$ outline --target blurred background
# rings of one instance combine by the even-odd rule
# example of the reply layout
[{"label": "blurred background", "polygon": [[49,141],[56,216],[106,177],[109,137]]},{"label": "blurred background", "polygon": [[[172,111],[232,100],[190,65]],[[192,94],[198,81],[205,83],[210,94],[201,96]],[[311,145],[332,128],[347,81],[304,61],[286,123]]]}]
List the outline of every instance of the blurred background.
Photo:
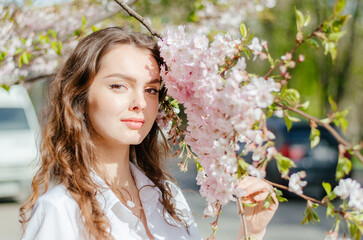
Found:
[{"label": "blurred background", "polygon": [[[10,89],[10,95],[0,88],[0,239],[19,239],[21,235],[18,212],[20,206],[29,193],[30,179],[34,172],[37,159],[36,142],[36,133],[39,129],[38,119],[42,119],[42,108],[46,103],[47,87],[52,75],[77,40],[91,31],[107,26],[127,26],[139,31],[147,32],[137,21],[130,17],[111,1],[104,0],[82,1],[0,0],[1,17],[0,22],[0,52],[5,51],[17,37],[20,45],[13,48],[20,51],[14,55],[15,65],[10,67],[10,61],[0,61],[0,84],[22,81],[24,88],[16,87]],[[227,11],[222,17],[206,6],[213,1],[189,0],[152,0],[132,1],[128,0],[129,4],[142,15],[146,17],[161,33],[167,26],[185,24],[190,30],[201,29],[208,32],[210,37],[219,32],[227,32],[238,37],[239,21],[243,21],[255,36],[268,41],[270,53],[276,58],[283,55],[295,45],[296,28],[294,7],[311,16],[311,23],[304,31],[310,32],[332,13],[334,0],[293,0],[261,1],[261,7],[251,8],[247,0],[237,0],[234,7],[243,9],[240,20]],[[338,54],[334,64],[329,56],[324,56],[322,47],[316,48],[306,45],[298,49],[297,54],[303,53],[306,60],[290,71],[293,78],[289,80],[289,87],[297,89],[301,93],[302,102],[311,101],[307,112],[317,117],[322,118],[332,111],[328,101],[328,96],[332,97],[340,109],[350,109],[347,118],[349,124],[344,137],[353,143],[358,143],[363,137],[363,96],[363,63],[361,53],[363,49],[363,28],[362,5],[360,0],[347,1],[344,13],[352,15],[343,29],[347,32],[338,45]],[[270,126],[278,132],[279,150],[295,160],[300,168],[309,171],[315,168],[314,178],[321,180],[324,174],[326,181],[334,181],[334,170],[337,161],[336,146],[329,135],[323,138],[316,152],[301,144],[311,130],[303,124],[295,124],[292,133],[287,133],[282,123],[271,121]],[[306,203],[290,195],[288,203],[282,203],[275,217],[270,225],[265,239],[323,239],[325,234],[332,226],[332,221],[325,219],[325,211],[321,206],[317,209],[322,222],[316,226],[308,225],[299,226]],[[195,181],[196,169],[191,161],[188,173],[181,173],[177,166],[180,160],[171,158],[167,166],[182,188],[193,212],[203,239],[212,233],[210,225],[213,219],[202,219],[205,200],[200,197]],[[223,208],[223,213],[220,218],[217,239],[234,239],[239,222],[235,204],[232,203]],[[34,36],[42,32],[53,42],[49,29],[54,29],[58,34],[53,40],[62,42],[62,48],[49,44],[51,50],[42,52],[34,47],[37,43]],[[353,169],[350,175],[363,185],[363,165],[353,158]],[[270,68],[266,63],[257,60],[248,64],[249,72],[264,73]],[[20,64],[19,53],[33,51],[27,64]],[[9,8],[14,16],[25,16],[17,19],[17,25],[7,28],[9,20]],[[320,190],[312,187],[308,192],[320,198]],[[37,60],[42,54],[46,56],[43,60]],[[274,178],[273,168],[269,177]],[[206,18],[215,20],[207,22]],[[82,16],[87,18],[86,24]],[[314,165],[317,161],[319,166]]]}]

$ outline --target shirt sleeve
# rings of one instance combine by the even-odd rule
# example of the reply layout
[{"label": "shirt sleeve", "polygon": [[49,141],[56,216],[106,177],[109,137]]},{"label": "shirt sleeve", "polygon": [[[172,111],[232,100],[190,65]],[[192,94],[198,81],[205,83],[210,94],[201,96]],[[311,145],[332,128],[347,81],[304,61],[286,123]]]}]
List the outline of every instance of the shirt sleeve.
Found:
[{"label": "shirt sleeve", "polygon": [[76,219],[71,219],[72,215],[63,204],[57,204],[50,199],[44,199],[40,198],[36,203],[33,209],[32,215],[28,223],[24,234],[22,240],[65,240],[63,239],[72,240],[80,239],[74,225],[74,220]]}]

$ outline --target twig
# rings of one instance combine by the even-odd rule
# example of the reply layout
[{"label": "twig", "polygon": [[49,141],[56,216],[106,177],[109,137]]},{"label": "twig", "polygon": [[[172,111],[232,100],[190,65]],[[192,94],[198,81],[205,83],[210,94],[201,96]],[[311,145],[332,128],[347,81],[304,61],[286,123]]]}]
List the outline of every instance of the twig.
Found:
[{"label": "twig", "polygon": [[245,214],[241,199],[242,198],[237,198],[237,204],[239,212],[239,214],[241,217],[243,225],[244,231],[244,239],[248,240],[248,236],[247,223]]},{"label": "twig", "polygon": [[342,137],[330,124],[322,122],[321,120],[302,111],[296,108],[290,107],[291,106],[286,106],[281,104],[277,104],[277,106],[291,111],[296,113],[301,116],[307,119],[315,122],[323,127],[329,131],[335,138],[339,143],[343,145],[348,149],[354,150],[353,151],[355,155],[360,161],[362,164],[363,162],[363,157],[359,150],[355,150],[353,149],[353,145]]},{"label": "twig", "polygon": [[130,7],[125,3],[121,1],[117,0],[113,0],[118,4],[131,16],[132,16],[137,19],[140,23],[144,25],[152,35],[157,37],[160,39],[162,39],[162,35],[157,31],[147,22],[145,18],[140,15],[136,12]]},{"label": "twig", "polygon": [[[316,32],[320,31],[323,25],[321,23],[307,38],[297,42],[296,45],[287,53],[293,54],[296,50],[299,47],[308,39],[309,39],[314,36]],[[266,80],[268,76],[281,66],[284,62],[285,61],[281,61],[273,67],[269,69],[269,70],[264,76],[264,77]]]},{"label": "twig", "polygon": [[[307,196],[303,194],[294,193],[307,201],[309,201],[314,202],[327,208],[328,206],[327,204],[314,198]],[[280,184],[278,184],[274,182],[268,181],[270,180],[262,179],[271,185],[281,189],[283,189],[291,192],[288,187]],[[344,217],[344,213],[341,211],[340,211],[333,209],[333,212],[337,213]]]},{"label": "twig", "polygon": [[[305,118],[309,120],[313,121],[317,123],[328,130],[336,139],[339,143],[343,144],[347,149],[352,149],[355,155],[360,161],[363,165],[363,157],[359,150],[355,150],[353,149],[353,145],[342,137],[333,127],[328,124],[323,122],[319,119],[308,114],[296,108],[291,107],[278,104],[278,106],[296,113]],[[323,24],[320,24],[309,36],[301,41],[298,41],[294,47],[288,53],[293,54],[299,46],[300,46],[308,39],[309,39],[322,29]],[[274,67],[269,69],[269,70],[264,76],[265,79],[278,68],[284,63],[284,61],[280,61],[279,63],[274,66]]]},{"label": "twig", "polygon": [[31,83],[36,81],[39,80],[46,78],[50,78],[55,76],[55,73],[51,73],[51,74],[40,75],[38,76],[26,79],[21,79],[16,81],[10,84],[13,85],[14,85],[22,83]]}]

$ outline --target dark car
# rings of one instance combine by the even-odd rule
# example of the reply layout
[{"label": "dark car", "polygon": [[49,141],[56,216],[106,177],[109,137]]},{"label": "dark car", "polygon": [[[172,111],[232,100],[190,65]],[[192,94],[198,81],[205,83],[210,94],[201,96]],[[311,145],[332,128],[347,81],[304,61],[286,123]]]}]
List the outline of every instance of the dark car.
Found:
[{"label": "dark car", "polygon": [[[305,171],[307,175],[304,180],[308,182],[307,186],[303,188],[304,194],[317,198],[323,197],[325,192],[322,186],[322,182],[328,182],[334,187],[337,183],[335,179],[335,174],[338,161],[338,142],[325,128],[319,127],[320,133],[320,142],[315,148],[311,149],[309,140],[311,129],[309,123],[306,121],[294,122],[290,130],[288,132],[283,119],[273,117],[267,120],[268,129],[274,133],[276,137],[275,141],[276,147],[284,156],[288,157],[294,161],[297,167],[290,170],[290,174],[301,171]],[[267,167],[267,174],[266,178],[274,182],[286,185],[288,184],[287,180],[281,178],[280,173],[278,172],[275,160],[272,160]]]}]

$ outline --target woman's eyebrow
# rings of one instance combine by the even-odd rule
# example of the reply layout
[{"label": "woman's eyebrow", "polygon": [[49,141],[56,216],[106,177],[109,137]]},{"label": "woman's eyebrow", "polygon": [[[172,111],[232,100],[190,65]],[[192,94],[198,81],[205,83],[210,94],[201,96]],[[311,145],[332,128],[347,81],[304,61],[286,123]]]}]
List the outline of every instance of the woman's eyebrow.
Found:
[{"label": "woman's eyebrow", "polygon": [[154,79],[148,82],[146,83],[149,84],[160,83],[160,79]]},{"label": "woman's eyebrow", "polygon": [[[105,77],[106,78],[115,77],[124,79],[129,81],[136,82],[138,81],[134,78],[135,77],[130,76],[120,73],[114,73],[112,74],[111,74]],[[160,83],[160,79],[156,78],[157,79],[152,79],[152,80],[146,83],[147,84],[149,84]]]}]

